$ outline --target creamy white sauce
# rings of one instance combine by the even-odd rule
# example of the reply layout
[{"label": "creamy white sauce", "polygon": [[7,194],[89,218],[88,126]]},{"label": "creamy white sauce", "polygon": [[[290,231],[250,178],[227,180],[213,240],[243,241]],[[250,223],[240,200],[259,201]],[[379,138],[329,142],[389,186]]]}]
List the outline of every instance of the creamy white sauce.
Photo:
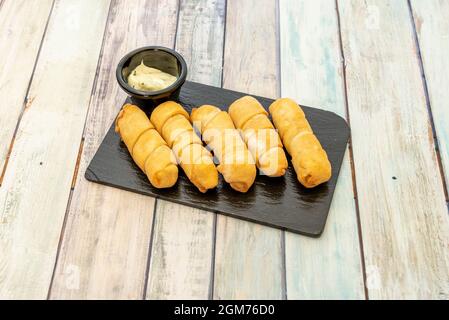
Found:
[{"label": "creamy white sauce", "polygon": [[146,66],[143,62],[133,70],[128,77],[128,84],[135,89],[145,91],[156,91],[164,89],[168,87],[174,83],[177,79],[177,77],[164,72],[158,69]]}]

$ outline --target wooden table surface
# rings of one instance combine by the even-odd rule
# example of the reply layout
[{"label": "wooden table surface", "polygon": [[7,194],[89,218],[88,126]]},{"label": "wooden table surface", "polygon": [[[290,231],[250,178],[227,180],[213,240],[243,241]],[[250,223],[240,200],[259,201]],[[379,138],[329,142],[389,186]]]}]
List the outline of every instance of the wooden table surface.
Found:
[{"label": "wooden table surface", "polygon": [[[244,298],[301,299],[333,298],[354,299],[426,298],[449,299],[449,223],[447,185],[449,181],[449,0],[242,0],[93,0],[0,0],[0,298],[60,299],[65,298],[146,299],[191,298],[238,299]],[[352,140],[347,151],[324,234],[315,239],[87,182],[83,173],[126,97],[115,81],[115,67],[124,53],[143,45],[161,45],[177,49],[188,61],[190,80],[268,97],[289,96],[306,105],[319,106],[344,116],[350,124]]]}]

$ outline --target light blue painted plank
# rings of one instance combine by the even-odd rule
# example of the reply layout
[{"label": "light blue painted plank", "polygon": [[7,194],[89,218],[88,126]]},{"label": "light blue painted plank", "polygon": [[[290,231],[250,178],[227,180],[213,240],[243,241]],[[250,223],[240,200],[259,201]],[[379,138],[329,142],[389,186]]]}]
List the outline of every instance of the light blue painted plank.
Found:
[{"label": "light blue painted plank", "polygon": [[[337,13],[334,0],[309,1],[305,0],[281,0],[280,6],[281,95],[295,99],[298,103],[331,111],[345,118],[344,82],[340,49]],[[287,297],[291,299],[364,299],[363,272],[362,272],[356,213],[348,151],[345,157],[325,230],[320,239],[313,239],[286,232],[286,251]]]}]

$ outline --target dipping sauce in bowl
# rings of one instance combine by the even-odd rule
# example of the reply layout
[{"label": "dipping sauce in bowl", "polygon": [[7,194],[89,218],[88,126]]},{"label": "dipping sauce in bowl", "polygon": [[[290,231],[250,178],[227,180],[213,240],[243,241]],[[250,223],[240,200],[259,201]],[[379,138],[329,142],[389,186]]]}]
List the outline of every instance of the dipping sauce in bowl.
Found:
[{"label": "dipping sauce in bowl", "polygon": [[127,80],[128,84],[135,89],[143,91],[148,91],[152,92],[155,91],[162,90],[172,85],[178,78],[168,73],[162,71],[156,68],[149,67],[145,65],[143,60],[129,75]]},{"label": "dipping sauce in bowl", "polygon": [[180,89],[184,83],[187,75],[187,66],[185,61],[180,54],[175,51],[168,48],[157,46],[149,46],[134,50],[123,57],[117,66],[116,75],[118,83],[122,89],[134,98],[148,102],[155,105],[167,100],[175,100],[178,98]]}]

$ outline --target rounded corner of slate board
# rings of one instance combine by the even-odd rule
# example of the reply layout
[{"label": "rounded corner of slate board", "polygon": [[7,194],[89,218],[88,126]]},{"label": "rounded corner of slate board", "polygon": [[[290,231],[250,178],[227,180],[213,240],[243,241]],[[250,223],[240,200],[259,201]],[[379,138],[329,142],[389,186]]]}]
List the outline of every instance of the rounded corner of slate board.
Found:
[{"label": "rounded corner of slate board", "polygon": [[315,238],[319,238],[321,237],[323,233],[325,228],[325,224],[323,224],[321,228],[313,230],[309,230],[307,234],[305,235],[309,235],[311,237]]},{"label": "rounded corner of slate board", "polygon": [[98,180],[97,180],[95,175],[91,169],[92,168],[88,167],[85,172],[84,176],[86,180],[93,182],[98,182]]},{"label": "rounded corner of slate board", "polygon": [[[291,163],[285,176],[277,178],[270,178],[258,175],[252,188],[245,194],[237,193],[220,179],[218,187],[212,192],[203,194],[196,190],[181,171],[176,185],[169,189],[159,189],[152,187],[144,173],[135,165],[125,146],[121,142],[112,125],[86,171],[85,178],[90,181],[146,195],[245,220],[316,238],[320,237],[323,233],[336,184],[350,134],[350,130],[346,120],[333,112],[303,106],[304,111],[314,131],[327,153],[333,169],[333,175],[328,182],[313,189],[306,189],[298,182]],[[247,94],[187,81],[182,88],[178,101],[189,113],[193,107],[204,104],[212,104],[224,110],[235,100]],[[266,109],[274,100],[255,96]],[[148,114],[152,107],[140,105]]]}]

